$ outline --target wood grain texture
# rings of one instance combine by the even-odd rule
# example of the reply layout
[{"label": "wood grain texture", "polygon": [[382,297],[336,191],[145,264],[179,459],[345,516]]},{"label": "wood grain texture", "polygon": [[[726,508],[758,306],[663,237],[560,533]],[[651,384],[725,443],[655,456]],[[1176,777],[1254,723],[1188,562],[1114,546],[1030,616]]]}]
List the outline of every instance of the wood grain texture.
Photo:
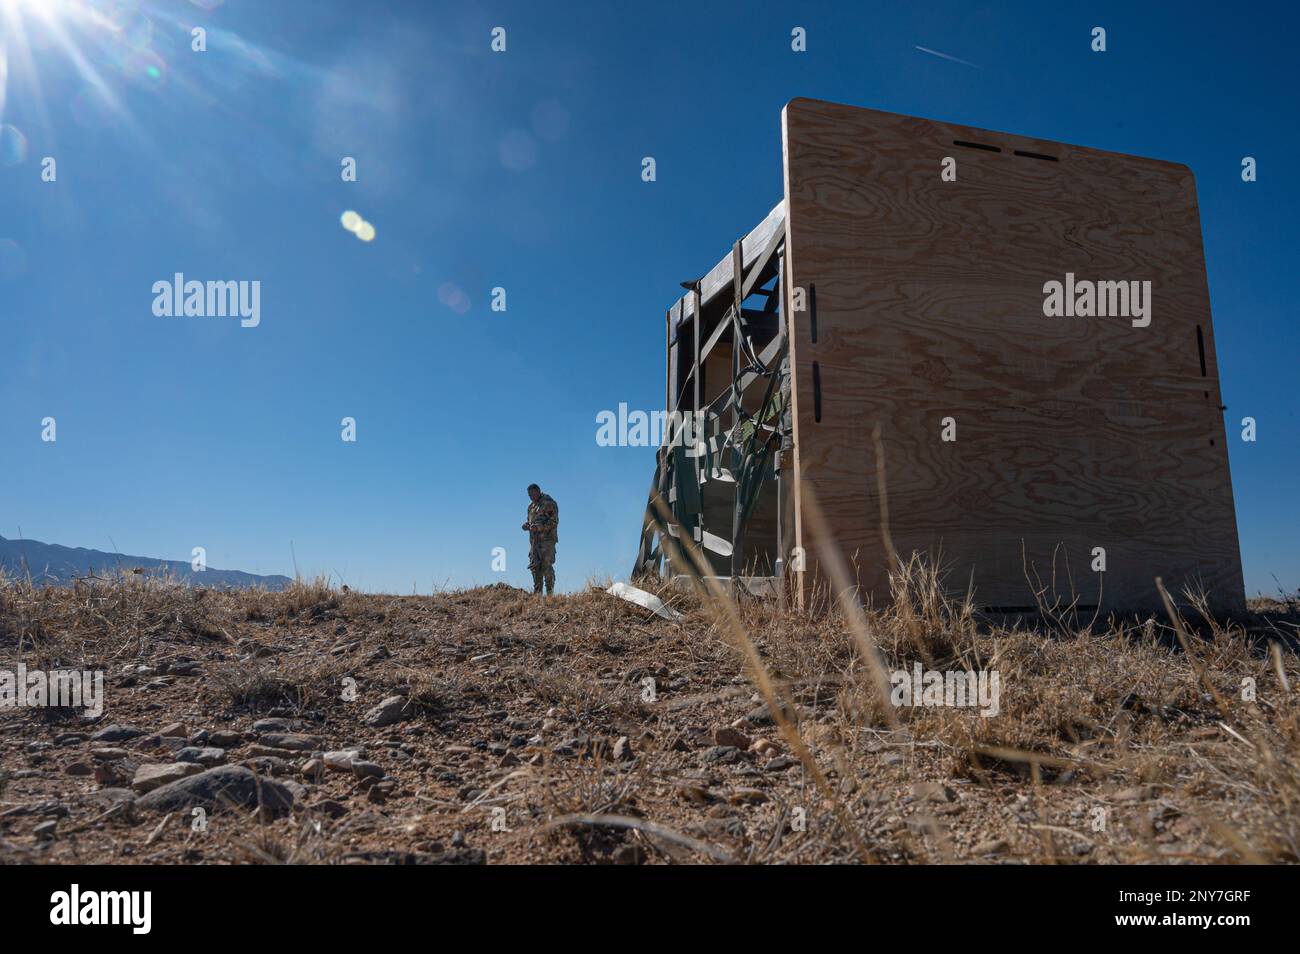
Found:
[{"label": "wood grain texture", "polygon": [[[815,291],[815,312],[791,313],[795,446],[795,543],[808,553],[805,587],[821,574],[805,501],[812,492],[828,517],[838,550],[856,558],[859,584],[876,601],[889,598],[871,427],[882,427],[889,526],[897,551],[937,554],[955,592],[973,582],[978,603],[987,606],[1033,605],[1027,562],[1049,578],[1055,557],[1058,591],[1070,593],[1066,563],[1080,602],[1110,610],[1147,610],[1160,605],[1153,578],[1161,575],[1172,593],[1203,582],[1221,611],[1243,611],[1244,593],[1194,178],[1186,166],[853,107],[797,98],[783,110],[786,246],[792,286]],[[1081,280],[1152,282],[1152,320],[1144,329],[1123,318],[1047,318],[1043,312],[1045,281],[1063,281],[1068,271]],[[821,422],[814,420],[813,362],[821,378]],[[1106,550],[1105,575],[1090,570],[1094,546]],[[941,181],[941,161],[956,158],[957,181]],[[956,442],[940,440],[944,417],[956,419]],[[998,146],[1001,152],[961,148],[954,139]],[[1196,327],[1203,333],[1206,374],[1201,373]],[[1059,162],[1016,156],[1015,150],[1056,156]]]}]

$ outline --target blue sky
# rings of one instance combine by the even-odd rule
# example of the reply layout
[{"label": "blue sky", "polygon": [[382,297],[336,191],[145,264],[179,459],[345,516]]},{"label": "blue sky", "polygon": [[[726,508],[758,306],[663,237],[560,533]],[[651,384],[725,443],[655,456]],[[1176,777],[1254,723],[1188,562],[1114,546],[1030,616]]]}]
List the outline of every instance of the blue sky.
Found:
[{"label": "blue sky", "polygon": [[[536,480],[561,504],[558,580],[562,589],[629,571],[653,465],[652,449],[596,446],[597,411],[662,406],[665,307],[781,198],[780,107],[794,96],[815,97],[1187,163],[1197,177],[1248,594],[1300,587],[1295,490],[1300,454],[1295,378],[1300,362],[1295,293],[1297,108],[1293,5],[1225,11],[1212,4],[369,3],[293,0],[118,3],[0,0],[0,30],[8,64],[0,144],[0,535],[181,560],[203,545],[213,566],[292,575],[325,572],[358,588],[403,592],[493,580],[491,548],[507,548],[507,582],[526,584],[525,485]],[[261,323],[153,316],[151,286],[179,271],[194,279],[261,281]],[[375,240],[363,243],[338,224],[350,208],[375,226]],[[1246,413],[1259,420],[1256,444],[1233,439]],[[1258,159],[1258,182],[1241,182],[1241,158]],[[808,52],[790,51],[792,27],[807,28]],[[1108,52],[1090,51],[1092,27],[1107,28]],[[358,182],[340,180],[342,157],[356,157]],[[191,51],[191,27],[207,29],[207,52]],[[641,157],[657,159],[657,182],[641,181]],[[57,182],[41,182],[42,157],[56,157]],[[491,29],[506,28],[507,52],[490,51]],[[340,440],[342,417],[357,419],[356,443]],[[57,419],[57,442],[40,441],[44,417]],[[506,288],[507,311],[489,309],[494,286]]]}]

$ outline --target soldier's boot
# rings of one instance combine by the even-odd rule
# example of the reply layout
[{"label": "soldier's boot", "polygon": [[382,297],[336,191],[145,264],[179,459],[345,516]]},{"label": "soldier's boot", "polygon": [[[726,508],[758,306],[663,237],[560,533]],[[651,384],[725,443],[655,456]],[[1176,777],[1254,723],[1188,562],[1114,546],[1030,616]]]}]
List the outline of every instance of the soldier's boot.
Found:
[{"label": "soldier's boot", "polygon": [[534,586],[533,593],[537,594],[542,592],[543,586],[543,574],[539,571],[533,571],[533,576]]},{"label": "soldier's boot", "polygon": [[546,594],[548,596],[553,596],[555,581],[554,573],[552,569],[548,567],[545,573],[544,578]]}]

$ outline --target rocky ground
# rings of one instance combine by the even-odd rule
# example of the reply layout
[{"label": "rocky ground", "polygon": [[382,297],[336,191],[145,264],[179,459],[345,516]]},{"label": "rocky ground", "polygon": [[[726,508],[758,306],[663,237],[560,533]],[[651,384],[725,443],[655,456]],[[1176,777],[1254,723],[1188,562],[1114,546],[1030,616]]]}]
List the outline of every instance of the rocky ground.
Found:
[{"label": "rocky ground", "polygon": [[[1296,694],[1300,668],[1286,644],[1298,631],[1295,605],[1263,603],[1245,626],[1199,626],[1184,653],[1171,629],[1153,620],[1108,627],[1048,616],[1031,627],[998,628],[912,584],[894,608],[865,618],[784,612],[767,603],[718,606],[691,595],[663,594],[686,615],[673,623],[595,589],[545,600],[502,585],[425,597],[365,595],[302,583],[282,593],[204,591],[131,577],[51,590],[0,582],[0,669],[99,669],[105,673],[105,708],[99,718],[61,709],[0,708],[0,861],[23,863],[851,863],[1295,862],[1300,856],[1300,730]],[[892,706],[877,690],[863,635],[877,646],[885,668],[990,669],[1001,675],[1000,711]]]}]

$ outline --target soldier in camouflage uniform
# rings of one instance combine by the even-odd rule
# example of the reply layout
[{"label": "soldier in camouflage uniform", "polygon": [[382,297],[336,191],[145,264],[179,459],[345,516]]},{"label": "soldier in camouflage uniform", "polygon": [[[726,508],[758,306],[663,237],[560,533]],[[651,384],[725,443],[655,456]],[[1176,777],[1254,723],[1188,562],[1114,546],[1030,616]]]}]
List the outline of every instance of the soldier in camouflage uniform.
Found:
[{"label": "soldier in camouflage uniform", "polygon": [[558,505],[550,496],[541,492],[538,485],[533,484],[526,488],[531,501],[527,511],[527,519],[522,528],[530,533],[529,567],[533,576],[535,593],[540,593],[545,582],[546,593],[552,596],[554,587],[554,566],[556,546],[558,539]]}]

